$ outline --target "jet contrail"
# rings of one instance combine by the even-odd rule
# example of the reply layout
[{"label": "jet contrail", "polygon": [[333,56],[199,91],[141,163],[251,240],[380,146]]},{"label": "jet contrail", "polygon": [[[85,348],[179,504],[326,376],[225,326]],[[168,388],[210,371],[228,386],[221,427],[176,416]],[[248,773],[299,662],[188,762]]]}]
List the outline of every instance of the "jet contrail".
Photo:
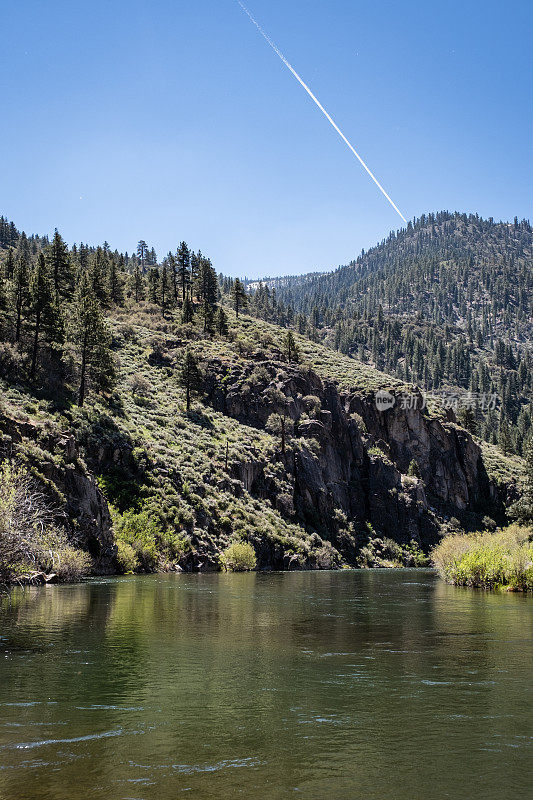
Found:
[{"label": "jet contrail", "polygon": [[244,4],[239,0],[236,1],[267,42],[298,81],[319,108],[336,131],[355,156],[382,193],[405,223],[407,221],[386,191],[334,121],[321,104],[317,98],[264,30]]}]

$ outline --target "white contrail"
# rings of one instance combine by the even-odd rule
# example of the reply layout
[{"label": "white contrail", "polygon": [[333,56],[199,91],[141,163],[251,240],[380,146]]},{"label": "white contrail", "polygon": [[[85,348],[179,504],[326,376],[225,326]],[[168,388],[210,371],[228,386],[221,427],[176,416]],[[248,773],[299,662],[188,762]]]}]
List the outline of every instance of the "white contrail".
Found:
[{"label": "white contrail", "polygon": [[386,191],[334,121],[321,104],[317,98],[264,30],[244,4],[239,0],[236,1],[267,42],[298,81],[325,116],[355,156],[382,193],[405,223],[407,221]]}]

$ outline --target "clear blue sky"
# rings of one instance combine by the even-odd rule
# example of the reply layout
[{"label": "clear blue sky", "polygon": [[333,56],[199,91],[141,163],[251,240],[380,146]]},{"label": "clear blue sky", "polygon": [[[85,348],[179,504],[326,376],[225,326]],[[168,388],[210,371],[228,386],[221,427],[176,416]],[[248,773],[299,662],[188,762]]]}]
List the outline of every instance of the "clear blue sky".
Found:
[{"label": "clear blue sky", "polygon": [[[56,225],[68,241],[103,242],[131,252],[142,237],[162,256],[182,239],[209,255],[220,272],[253,277],[334,268],[403,224],[342,141],[233,0],[127,0],[80,2],[52,0],[3,0],[0,54],[1,121],[0,211],[28,232],[51,233]],[[433,210],[459,210],[507,219],[533,216],[532,3],[528,0],[446,0],[442,2],[364,0],[248,0],[247,5],[324,105],[408,218]]]}]

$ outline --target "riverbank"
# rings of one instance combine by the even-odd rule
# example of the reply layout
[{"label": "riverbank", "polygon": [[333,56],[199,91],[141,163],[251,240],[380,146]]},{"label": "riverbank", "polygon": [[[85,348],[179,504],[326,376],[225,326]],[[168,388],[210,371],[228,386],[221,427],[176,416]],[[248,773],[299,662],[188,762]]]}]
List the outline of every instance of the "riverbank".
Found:
[{"label": "riverbank", "polygon": [[533,591],[533,527],[514,524],[494,532],[483,532],[465,535],[449,535],[433,550],[432,557],[433,563],[440,576],[450,584],[492,589],[501,588],[514,591]]}]

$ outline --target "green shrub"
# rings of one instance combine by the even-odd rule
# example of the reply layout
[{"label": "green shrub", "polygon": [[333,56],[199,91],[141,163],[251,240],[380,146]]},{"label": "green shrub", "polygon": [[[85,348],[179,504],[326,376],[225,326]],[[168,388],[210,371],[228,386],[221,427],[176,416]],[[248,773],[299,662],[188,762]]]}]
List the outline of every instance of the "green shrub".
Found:
[{"label": "green shrub", "polygon": [[429,557],[424,553],[420,546],[415,540],[413,540],[407,545],[402,545],[402,554],[404,566],[415,567],[425,567],[429,565],[430,561]]},{"label": "green shrub", "polygon": [[256,558],[254,549],[248,542],[236,542],[230,544],[221,554],[220,559],[226,571],[247,571],[256,569]]},{"label": "green shrub", "polygon": [[137,512],[130,510],[121,514],[114,512],[114,526],[116,539],[126,543],[132,547],[141,568],[148,571],[153,571],[157,568],[158,560],[158,549],[157,544],[163,537],[163,533],[156,519],[146,511]]},{"label": "green shrub", "polygon": [[126,476],[117,469],[109,471],[105,474],[98,476],[97,481],[99,487],[106,498],[121,511],[124,511],[131,508],[138,510],[140,501],[140,481],[132,479]]},{"label": "green shrub", "polygon": [[131,545],[124,541],[119,539],[117,542],[117,552],[116,561],[118,570],[124,574],[132,573],[136,571],[139,565],[139,562],[135,550]]},{"label": "green shrub", "polygon": [[420,469],[418,463],[415,459],[412,459],[410,463],[408,468],[407,475],[411,477],[421,478],[421,474]]},{"label": "green shrub", "polygon": [[190,552],[192,546],[189,538],[167,530],[163,535],[161,544],[166,556],[171,559],[178,559],[182,556]]},{"label": "green shrub", "polygon": [[79,580],[90,572],[92,564],[90,556],[86,553],[69,545],[65,545],[55,553],[55,565],[53,569],[61,582],[74,582]]},{"label": "green shrub", "polygon": [[432,551],[432,560],[441,577],[453,584],[488,588],[505,587],[527,591],[533,589],[533,529],[514,524],[494,532],[482,532],[466,535],[449,535]]}]

